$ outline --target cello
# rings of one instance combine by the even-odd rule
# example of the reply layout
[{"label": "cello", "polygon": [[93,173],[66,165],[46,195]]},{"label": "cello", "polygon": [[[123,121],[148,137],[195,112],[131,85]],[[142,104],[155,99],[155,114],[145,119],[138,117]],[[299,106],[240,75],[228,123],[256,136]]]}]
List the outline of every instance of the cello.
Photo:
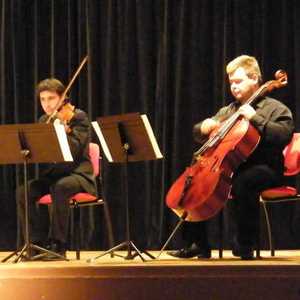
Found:
[{"label": "cello", "polygon": [[[212,217],[220,211],[224,206],[230,194],[233,174],[242,162],[246,160],[255,149],[260,140],[260,136],[257,130],[237,111],[222,123],[220,127],[212,132],[206,142],[193,155],[191,164],[180,176],[173,184],[169,190],[166,197],[166,204],[170,208],[183,220],[190,221],[203,221]],[[275,74],[275,80],[268,81],[258,88],[245,103],[251,105],[260,97],[276,88],[281,88],[287,84],[287,74],[282,70],[278,70]]]}]

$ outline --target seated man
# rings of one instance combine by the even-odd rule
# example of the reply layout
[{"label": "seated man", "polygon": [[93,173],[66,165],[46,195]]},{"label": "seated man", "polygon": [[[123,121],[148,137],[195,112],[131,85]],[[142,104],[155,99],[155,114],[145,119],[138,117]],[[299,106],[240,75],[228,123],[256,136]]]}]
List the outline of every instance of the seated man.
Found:
[{"label": "seated man", "polygon": [[[246,259],[252,259],[259,215],[259,196],[261,191],[275,186],[282,182],[284,168],[283,149],[291,140],[294,128],[293,119],[290,109],[279,101],[269,97],[261,96],[256,99],[251,106],[246,102],[260,87],[262,81],[260,69],[257,61],[254,57],[243,55],[236,58],[227,65],[226,71],[228,75],[231,93],[235,99],[228,105],[220,109],[216,115],[199,123],[194,126],[194,136],[199,143],[203,143],[215,129],[237,111],[256,129],[260,136],[259,144],[249,156],[246,161],[242,162],[234,174],[232,180],[233,212],[237,230],[233,248],[233,255]],[[204,223],[196,224],[186,224],[189,234],[184,233],[188,238],[183,249],[169,253],[174,256],[184,258],[197,256],[201,258],[209,258],[211,254]]]},{"label": "seated man", "polygon": [[[71,112],[71,119],[66,120],[65,107],[63,107],[55,115],[52,122],[63,122],[67,135],[68,141],[74,161],[71,163],[41,164],[40,169],[40,175],[38,179],[33,179],[28,182],[28,192],[29,212],[30,218],[29,223],[32,243],[38,245],[43,246],[49,242],[48,249],[65,257],[67,246],[68,227],[69,219],[69,198],[73,195],[79,192],[87,192],[92,194],[96,194],[96,185],[91,162],[89,157],[90,127],[90,123],[86,114],[83,110],[76,109]],[[63,84],[58,80],[54,78],[42,80],[37,86],[36,92],[45,113],[38,122],[45,123],[49,117],[53,115],[62,99],[65,88]],[[38,207],[34,204],[41,196],[50,193],[52,198],[52,205],[51,209],[49,237],[44,237],[41,228],[42,222]],[[17,190],[17,200],[20,223],[23,229],[24,236],[25,219],[24,210],[24,186],[20,186]],[[55,256],[48,255],[47,259],[55,259]]]}]

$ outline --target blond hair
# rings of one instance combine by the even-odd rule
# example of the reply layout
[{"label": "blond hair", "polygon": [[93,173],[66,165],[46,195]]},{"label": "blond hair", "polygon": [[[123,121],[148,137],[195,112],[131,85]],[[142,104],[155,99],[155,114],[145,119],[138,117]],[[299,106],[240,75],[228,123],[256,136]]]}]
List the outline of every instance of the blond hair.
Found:
[{"label": "blond hair", "polygon": [[255,57],[246,55],[242,55],[237,57],[228,63],[226,67],[226,73],[229,75],[236,71],[239,67],[243,67],[245,71],[248,76],[251,77],[254,75],[258,75],[258,82],[262,82],[262,77],[259,65]]}]

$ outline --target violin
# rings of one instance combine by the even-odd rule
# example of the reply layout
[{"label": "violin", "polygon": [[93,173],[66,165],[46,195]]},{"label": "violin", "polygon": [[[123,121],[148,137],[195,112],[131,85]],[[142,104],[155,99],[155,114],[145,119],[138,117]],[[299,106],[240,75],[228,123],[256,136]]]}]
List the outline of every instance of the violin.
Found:
[{"label": "violin", "polygon": [[63,122],[67,124],[70,122],[73,117],[75,113],[74,114],[75,108],[75,106],[71,104],[69,99],[65,99],[65,100],[59,108],[57,108],[57,112],[55,116]]},{"label": "violin", "polygon": [[65,125],[67,133],[71,132],[70,127],[69,129],[68,125],[74,116],[75,112],[75,106],[73,106],[70,102],[69,98],[66,97],[67,94],[76,78],[87,61],[88,60],[88,56],[86,56],[82,61],[63,93],[60,99],[51,115],[48,118],[46,122],[48,124],[52,119],[57,118]]}]

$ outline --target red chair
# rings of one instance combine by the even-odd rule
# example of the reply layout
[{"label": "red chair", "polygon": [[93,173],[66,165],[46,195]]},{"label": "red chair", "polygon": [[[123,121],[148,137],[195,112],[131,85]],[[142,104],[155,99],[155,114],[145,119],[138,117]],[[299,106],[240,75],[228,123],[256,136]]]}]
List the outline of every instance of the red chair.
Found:
[{"label": "red chair", "polygon": [[[300,200],[300,195],[295,187],[287,186],[281,186],[269,189],[263,191],[260,196],[260,202],[262,205],[266,220],[268,233],[269,245],[271,252],[271,256],[275,256],[275,252],[272,240],[272,235],[270,219],[268,214],[267,205],[271,204],[284,202],[291,201],[296,201]],[[284,176],[294,176],[300,173],[300,133],[294,133],[293,137],[290,143],[285,148],[283,152],[284,156],[284,161],[285,169]]]},{"label": "red chair", "polygon": [[[107,204],[105,200],[99,197],[86,193],[82,192],[74,195],[70,198],[70,208],[74,209],[73,219],[74,229],[74,233],[76,244],[76,258],[80,260],[80,234],[81,230],[80,213],[80,208],[83,207],[88,206],[103,205],[104,209],[104,214],[108,236],[109,248],[112,248],[114,245],[114,240],[110,215],[109,210]],[[100,172],[99,168],[100,164],[100,150],[98,145],[94,143],[89,143],[89,153],[91,160],[94,174],[98,180],[99,179]],[[51,205],[52,201],[50,193],[40,198],[38,202],[40,204],[47,205]],[[113,256],[113,253],[110,255]]]}]

